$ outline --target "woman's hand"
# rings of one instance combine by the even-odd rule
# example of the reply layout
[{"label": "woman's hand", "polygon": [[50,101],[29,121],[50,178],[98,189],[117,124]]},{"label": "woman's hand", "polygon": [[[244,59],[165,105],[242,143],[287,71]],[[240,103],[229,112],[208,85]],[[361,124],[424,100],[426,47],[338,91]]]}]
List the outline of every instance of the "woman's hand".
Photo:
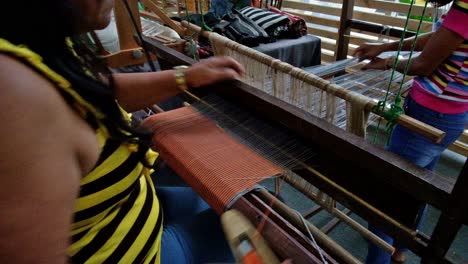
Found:
[{"label": "woman's hand", "polygon": [[367,59],[373,59],[385,50],[383,44],[375,43],[365,43],[360,46],[353,52],[352,56],[354,56],[358,57],[360,62],[361,61]]},{"label": "woman's hand", "polygon": [[189,87],[198,87],[213,84],[213,83],[225,80],[239,79],[245,72],[245,70],[243,66],[233,59],[229,57],[214,57],[207,59],[193,65],[188,69],[186,70],[185,75],[186,82]]},{"label": "woman's hand", "polygon": [[374,57],[371,61],[362,68],[363,70],[368,69],[373,69],[386,70],[391,68],[394,60],[394,57],[390,57],[383,59],[378,57]]}]

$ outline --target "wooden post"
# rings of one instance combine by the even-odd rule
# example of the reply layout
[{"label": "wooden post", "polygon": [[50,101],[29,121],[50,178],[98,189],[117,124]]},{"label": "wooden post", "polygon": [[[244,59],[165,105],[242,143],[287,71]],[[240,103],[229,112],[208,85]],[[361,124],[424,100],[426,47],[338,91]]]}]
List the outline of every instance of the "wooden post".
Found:
[{"label": "wooden post", "polygon": [[[130,17],[122,0],[117,0],[114,7],[115,17],[116,24],[119,37],[120,50],[124,50],[140,48],[133,36],[136,34],[135,30]],[[141,30],[141,22],[139,18],[139,12],[138,7],[137,0],[126,0],[130,6],[131,12],[138,26]]]},{"label": "wooden post", "polygon": [[353,15],[353,11],[355,0],[344,0],[342,6],[342,10],[340,18],[339,35],[337,42],[337,48],[335,53],[335,57],[336,61],[346,59],[347,57],[349,42],[349,38],[346,36],[349,36],[351,31],[350,25]]},{"label": "wooden post", "polygon": [[465,162],[464,166],[452,191],[447,203],[446,210],[442,210],[442,213],[432,235],[424,255],[420,263],[428,264],[445,263],[445,256],[462,225],[465,223],[468,216],[468,192],[466,191],[468,188],[468,162]]},{"label": "wooden post", "polygon": [[[141,31],[141,24],[137,0],[119,0],[115,1],[114,12],[115,20],[119,41],[120,51],[110,54],[104,54],[100,57],[105,60],[108,66],[108,67],[115,68],[131,65],[141,65],[149,60],[145,57],[142,49],[139,44],[135,40],[134,35],[136,35],[136,31],[128,11],[124,3],[126,1],[129,6],[137,27]],[[156,56],[152,55],[150,60],[156,60]]]}]

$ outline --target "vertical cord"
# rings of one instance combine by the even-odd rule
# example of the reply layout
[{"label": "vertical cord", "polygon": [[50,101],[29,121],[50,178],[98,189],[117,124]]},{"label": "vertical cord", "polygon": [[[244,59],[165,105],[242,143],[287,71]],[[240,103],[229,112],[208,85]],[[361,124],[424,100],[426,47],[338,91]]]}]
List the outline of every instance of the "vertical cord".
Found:
[{"label": "vertical cord", "polygon": [[[405,68],[403,75],[403,81],[406,76],[409,69],[409,68],[414,50],[416,46],[416,43],[418,39],[420,30],[424,17],[425,13],[428,3],[428,1],[425,1],[425,4],[420,19],[417,29],[414,41],[413,42],[410,51],[409,56],[406,63]],[[397,96],[399,96],[401,95],[401,91],[403,86],[403,82],[401,82],[400,87],[398,91]],[[396,69],[396,65],[394,65],[395,70]]]},{"label": "vertical cord", "polygon": [[295,211],[297,215],[298,215],[307,231],[310,239],[313,246],[318,252],[323,263],[324,264],[328,264],[328,263],[323,255],[322,250],[318,245],[308,226],[305,221],[306,221],[302,215],[297,211]]},{"label": "vertical cord", "polygon": [[[387,90],[383,101],[379,101],[375,108],[376,109],[378,113],[380,113],[384,112],[386,105],[387,100],[390,93],[390,89],[393,81],[394,79],[394,75],[396,70],[396,66],[398,62],[400,54],[406,34],[408,30],[408,25],[412,10],[415,0],[412,0],[408,11],[403,31],[401,36],[400,39],[397,51],[397,53],[394,60],[391,75],[389,81],[388,80]],[[376,131],[373,138],[372,142],[375,144],[377,140],[377,134],[380,128],[381,120],[382,119],[379,119]]]},{"label": "vertical cord", "polygon": [[131,19],[132,24],[136,32],[141,45],[145,54],[147,61],[152,72],[156,72],[156,68],[153,61],[152,61],[146,45],[143,39],[142,34],[137,24],[127,0],[122,0],[128,13]]},{"label": "vertical cord", "polygon": [[[411,63],[412,57],[418,38],[420,30],[427,6],[428,2],[426,0],[423,10],[422,14],[420,18],[416,33],[412,44],[410,50],[409,56],[406,62],[405,67],[399,88],[395,97],[394,103],[392,104],[388,114],[389,119],[390,119],[387,125],[387,131],[389,135],[387,140],[390,141],[390,134],[396,124],[395,120],[403,111],[401,104],[402,99],[401,94],[402,89],[404,84],[404,80],[407,75],[408,70]],[[397,65],[393,65],[393,70],[396,70]]]}]

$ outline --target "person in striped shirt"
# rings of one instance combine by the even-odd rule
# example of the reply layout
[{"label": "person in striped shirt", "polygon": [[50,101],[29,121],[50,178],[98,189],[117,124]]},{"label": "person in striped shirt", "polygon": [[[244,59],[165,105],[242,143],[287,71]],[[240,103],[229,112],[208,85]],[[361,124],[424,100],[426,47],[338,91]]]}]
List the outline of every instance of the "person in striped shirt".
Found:
[{"label": "person in striped shirt", "polygon": [[[193,65],[181,74],[173,70],[145,73],[118,73],[110,75],[108,79],[91,69],[97,59],[87,52],[83,45],[69,38],[92,30],[105,28],[110,21],[114,0],[47,0],[43,1],[2,1],[0,11],[0,118],[2,125],[0,132],[0,263],[169,263],[174,264],[220,262],[232,261],[232,255],[222,233],[219,218],[194,192],[175,190],[165,192],[154,185],[151,176],[157,153],[149,149],[151,135],[132,126],[126,111],[132,112],[174,96],[189,86],[194,88],[224,80],[238,78],[244,71],[242,66],[231,58],[223,57],[208,59]],[[185,86],[180,85],[181,78],[185,78]]]},{"label": "person in striped shirt", "polygon": [[[397,125],[392,133],[390,143],[387,149],[426,169],[433,170],[442,152],[462,134],[468,119],[467,111],[468,107],[468,0],[440,0],[429,1],[436,6],[441,6],[452,3],[451,8],[437,23],[434,32],[424,34],[418,37],[415,46],[417,51],[421,51],[420,55],[412,59],[409,65],[408,74],[415,76],[411,89],[404,105],[405,114],[446,132],[446,136],[441,143],[435,143],[416,133]],[[364,44],[357,48],[354,54],[362,60],[371,59],[370,63],[364,67],[370,69],[389,69],[393,67],[394,57],[384,59],[377,57],[381,52],[398,50],[399,42],[380,44]],[[370,243],[366,262],[370,264],[390,263],[390,255]],[[418,228],[424,215],[425,209],[425,208],[408,216],[408,225]],[[371,225],[370,229],[392,245],[393,239]],[[401,262],[405,259],[404,248],[400,248],[393,256],[394,261]],[[405,39],[402,50],[410,50],[415,38]],[[396,66],[397,71],[404,72],[407,60],[400,60]],[[394,206],[405,207],[402,203]]]}]

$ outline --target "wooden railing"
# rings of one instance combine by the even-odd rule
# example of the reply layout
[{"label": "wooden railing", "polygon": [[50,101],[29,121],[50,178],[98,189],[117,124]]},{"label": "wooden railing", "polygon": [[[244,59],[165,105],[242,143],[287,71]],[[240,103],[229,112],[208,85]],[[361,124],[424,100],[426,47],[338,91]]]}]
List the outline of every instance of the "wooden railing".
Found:
[{"label": "wooden railing", "polygon": [[[308,24],[308,30],[309,34],[319,36],[322,40],[322,61],[326,62],[330,62],[336,59],[335,55],[337,50],[339,36],[340,18],[342,13],[343,1],[333,0],[322,0],[318,1],[308,0],[283,0],[283,10],[300,16],[304,18]],[[386,29],[390,27],[403,28],[406,20],[406,15],[410,6],[409,4],[393,2],[381,0],[356,0],[352,14],[352,19],[368,22],[382,26],[382,29]],[[359,45],[365,42],[375,42],[396,40],[397,38],[386,35],[386,31],[384,30],[380,33],[373,33],[352,29],[348,36],[349,44],[348,54],[351,54],[354,49]],[[414,5],[411,14],[412,15],[408,25],[408,30],[416,31],[420,21],[416,19],[423,13],[423,6],[419,5]],[[432,22],[423,21],[420,32],[427,32],[432,30]],[[425,12],[425,17],[431,18],[435,16],[437,9],[429,6]]]}]

